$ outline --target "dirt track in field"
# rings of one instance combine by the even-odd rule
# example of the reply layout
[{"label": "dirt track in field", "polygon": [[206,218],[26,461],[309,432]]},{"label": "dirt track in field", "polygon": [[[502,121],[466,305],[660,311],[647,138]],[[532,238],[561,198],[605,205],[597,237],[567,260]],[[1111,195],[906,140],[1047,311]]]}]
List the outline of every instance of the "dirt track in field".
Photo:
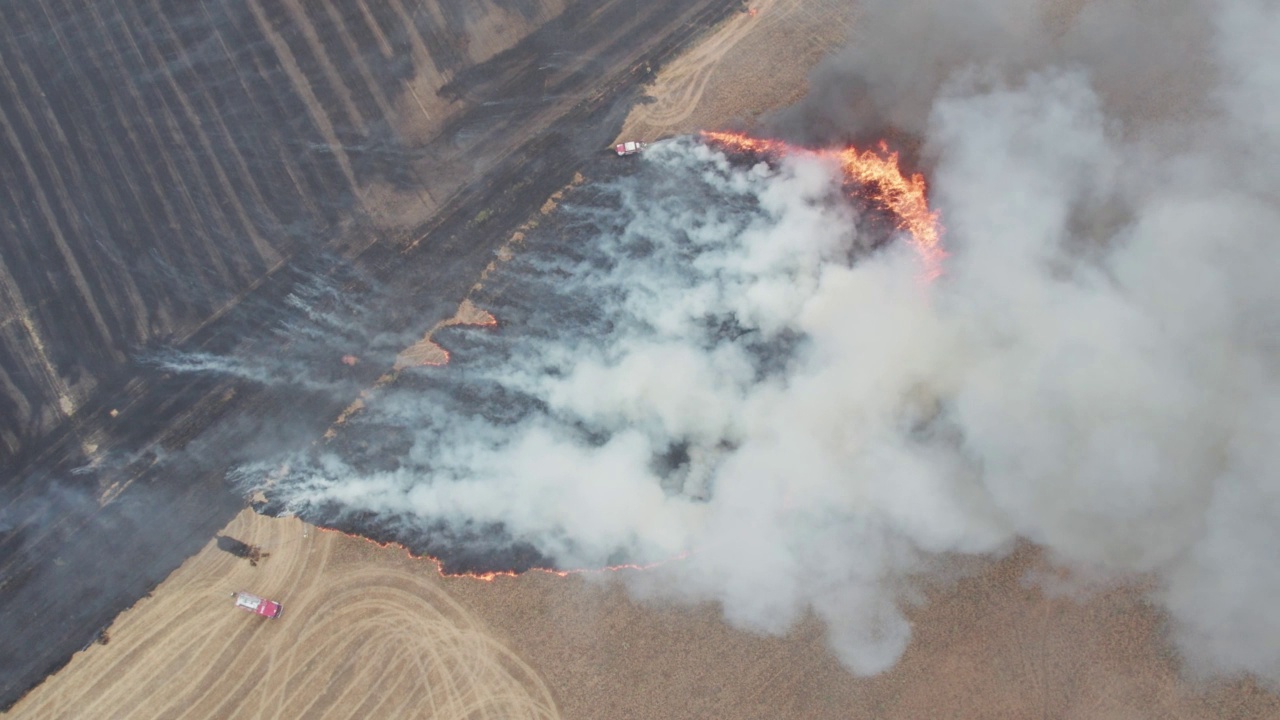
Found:
[{"label": "dirt track in field", "polygon": [[[727,627],[715,606],[680,607],[636,601],[625,589],[626,572],[563,577],[537,572],[490,581],[441,577],[434,562],[290,519],[273,519],[245,510],[221,533],[266,553],[257,564],[219,548],[216,538],[108,629],[105,644],[93,644],[15,706],[10,716],[26,718],[335,718],[535,719],[670,718],[704,719],[1008,717],[1198,719],[1279,717],[1280,700],[1247,682],[1205,688],[1188,685],[1160,638],[1161,619],[1134,588],[1111,589],[1091,596],[1049,597],[1023,580],[1041,567],[1036,552],[1026,549],[948,588],[939,588],[912,617],[917,633],[902,662],[883,676],[860,680],[847,674],[825,648],[821,625],[809,620],[783,637],[761,637]],[[229,593],[242,589],[283,601],[285,612],[271,621],[234,608]]]},{"label": "dirt track in field", "polygon": [[[845,672],[825,648],[820,624],[808,620],[782,638],[759,637],[727,627],[715,606],[677,607],[635,601],[615,575],[559,577],[539,572],[488,581],[440,577],[432,562],[287,519],[263,518],[245,511],[222,534],[259,547],[270,555],[255,566],[210,544],[110,627],[108,644],[91,646],[12,709],[13,717],[115,718],[328,717],[744,719],[815,718],[1280,718],[1280,699],[1246,682],[1201,687],[1186,682],[1162,638],[1162,620],[1136,587],[1107,588],[1087,595],[1051,597],[1025,581],[1044,567],[1038,553],[1026,548],[930,595],[928,603],[910,613],[916,634],[901,663],[880,678],[856,679]],[[633,110],[621,137],[653,137],[744,119],[794,96],[806,69],[777,34],[822,25],[831,33],[802,56],[819,54],[821,42],[837,43],[848,15],[821,15],[844,3],[754,2],[758,14],[737,16],[659,74],[650,92],[658,101]],[[234,609],[227,594],[240,588],[283,600],[287,610],[280,620],[264,620]],[[757,66],[778,67],[771,81],[745,89],[741,79],[758,73]]]},{"label": "dirt track in field", "polygon": [[[450,720],[467,718],[540,720],[560,717],[549,691],[536,672],[493,636],[476,617],[446,591],[440,578],[421,562],[336,533],[322,532],[295,519],[270,519],[245,510],[221,534],[261,549],[268,555],[256,564],[218,548],[216,540],[176,571],[157,592],[120,616],[108,631],[106,644],[93,644],[52,681],[32,692],[13,712],[19,716],[61,718],[321,718],[429,717]],[[285,611],[277,620],[261,618],[234,608],[229,593],[241,589],[284,601]]]},{"label": "dirt track in field", "polygon": [[[0,347],[0,541],[0,708],[8,707],[198,549],[244,506],[222,480],[251,447],[312,443],[356,396],[358,388],[392,369],[394,359],[370,355],[371,336],[419,336],[450,316],[511,233],[589,161],[603,161],[643,76],[645,62],[660,65],[733,12],[731,0],[576,0],[571,13],[557,0],[426,0],[76,5],[55,9],[24,0],[0,11],[0,173],[14,202],[0,202],[0,294],[15,311]],[[316,393],[219,372],[170,372],[163,367],[169,351],[311,366],[344,389]],[[328,288],[330,309],[366,289],[360,306],[377,317],[339,322],[347,337],[309,344],[279,332],[308,317],[291,302],[318,287]],[[61,260],[46,225],[79,243]],[[71,279],[92,269],[87,294]],[[75,398],[65,394],[67,377],[83,384]],[[403,89],[394,118],[380,117]],[[68,377],[46,376],[45,366],[61,367]],[[282,244],[257,247],[255,237]]]},{"label": "dirt track in field", "polygon": [[813,65],[848,38],[857,15],[857,4],[838,0],[757,0],[749,4],[751,12],[740,13],[723,24],[716,33],[659,71],[654,80],[645,90],[648,99],[631,110],[618,140],[647,140],[754,120],[760,113],[798,101],[807,91],[806,76]]}]

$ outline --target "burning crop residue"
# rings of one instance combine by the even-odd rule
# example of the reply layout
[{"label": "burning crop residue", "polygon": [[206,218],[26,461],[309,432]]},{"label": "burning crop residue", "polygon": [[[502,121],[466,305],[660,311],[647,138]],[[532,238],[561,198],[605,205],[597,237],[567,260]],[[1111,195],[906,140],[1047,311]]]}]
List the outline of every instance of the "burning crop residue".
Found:
[{"label": "burning crop residue", "polygon": [[429,330],[421,340],[403,351],[397,356],[394,369],[399,370],[408,367],[424,365],[440,366],[449,362],[449,352],[433,341],[432,336],[442,328],[464,325],[491,327],[497,326],[497,320],[491,313],[479,308],[468,298],[463,300],[454,316],[438,323]]},{"label": "burning crop residue", "polygon": [[850,181],[859,186],[862,197],[890,212],[897,220],[898,228],[908,234],[921,262],[925,278],[931,281],[941,275],[945,252],[941,244],[942,229],[937,212],[930,209],[924,175],[917,173],[905,175],[900,166],[898,155],[881,142],[878,151],[862,150],[852,147],[836,150],[808,150],[795,147],[779,140],[756,138],[740,133],[702,132],[704,138],[722,146],[755,153],[785,155],[798,153],[835,160]]},{"label": "burning crop residue", "polygon": [[591,575],[632,571],[641,571],[652,570],[683,559],[687,555],[683,554],[670,559],[641,564],[625,563],[595,567],[563,569],[533,566],[523,570],[492,570],[486,571],[460,570],[454,571],[447,569],[445,560],[416,552],[400,543],[393,541],[378,541],[363,535],[345,532],[335,528],[317,526],[317,530],[341,535],[370,543],[382,548],[394,548],[402,551],[411,559],[429,563],[442,578],[462,578],[491,583],[499,578],[513,578],[529,572],[546,574],[563,578],[579,575]]}]

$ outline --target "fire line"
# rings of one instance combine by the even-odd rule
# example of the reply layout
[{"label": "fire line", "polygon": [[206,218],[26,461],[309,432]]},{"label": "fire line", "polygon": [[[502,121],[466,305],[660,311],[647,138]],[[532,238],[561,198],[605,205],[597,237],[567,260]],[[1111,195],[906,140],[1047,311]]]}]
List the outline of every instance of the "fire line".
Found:
[{"label": "fire line", "polygon": [[[922,174],[903,175],[899,165],[899,156],[882,142],[877,152],[850,147],[840,150],[813,150],[796,147],[779,140],[755,138],[738,133],[704,131],[700,134],[709,141],[737,150],[761,154],[804,155],[835,160],[839,163],[846,177],[866,190],[864,198],[884,208],[897,218],[897,228],[908,235],[922,265],[925,280],[930,282],[942,275],[942,264],[947,254],[941,244],[942,229],[937,212],[929,208],[926,191],[927,187]],[[452,573],[445,571],[442,559],[426,555],[417,555],[404,545],[393,541],[384,542],[332,528],[317,526],[320,531],[336,533],[366,541],[383,548],[398,547],[414,560],[427,560],[434,564],[439,575],[446,578],[461,577],[490,582],[500,577],[516,577],[526,572],[542,572],[560,577],[629,570],[641,571],[655,568],[688,557],[686,552],[665,560],[644,564],[625,564],[592,568],[560,569],[536,567],[520,572],[506,570],[477,573],[470,572]],[[496,318],[484,312],[482,317],[467,317],[462,324],[496,325]],[[448,364],[449,354],[441,348],[444,357],[423,364]]]},{"label": "fire line", "polygon": [[688,553],[682,553],[668,559],[645,564],[624,564],[591,568],[575,568],[562,570],[542,567],[532,567],[525,571],[514,571],[504,570],[479,573],[468,572],[452,573],[445,571],[442,560],[429,555],[418,555],[402,544],[392,541],[380,542],[364,536],[322,526],[316,526],[319,531],[334,533],[371,543],[382,548],[398,548],[404,551],[408,557],[414,560],[424,560],[433,563],[440,576],[446,578],[467,578],[491,583],[499,577],[517,577],[527,572],[540,572],[560,577],[630,570],[641,571],[657,568],[671,562],[684,559]]},{"label": "fire line", "polygon": [[701,136],[712,142],[737,150],[761,154],[804,155],[836,160],[848,179],[866,189],[865,198],[889,211],[897,218],[897,227],[908,235],[922,265],[925,281],[932,281],[942,275],[942,265],[946,255],[941,243],[942,229],[937,212],[930,209],[927,198],[925,178],[919,173],[904,175],[900,168],[898,152],[890,151],[882,141],[877,151],[849,147],[841,150],[812,150],[796,147],[779,140],[755,138],[741,133],[703,131]]}]

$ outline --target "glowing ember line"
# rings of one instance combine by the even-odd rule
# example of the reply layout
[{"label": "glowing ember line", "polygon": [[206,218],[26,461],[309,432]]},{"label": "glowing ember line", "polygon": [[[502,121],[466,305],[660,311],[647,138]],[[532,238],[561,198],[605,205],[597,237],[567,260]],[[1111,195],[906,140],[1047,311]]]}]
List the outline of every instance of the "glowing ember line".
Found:
[{"label": "glowing ember line", "polygon": [[923,266],[925,278],[930,281],[942,275],[942,264],[946,255],[941,243],[942,228],[937,213],[928,206],[925,181],[922,174],[903,175],[899,165],[899,156],[882,142],[878,151],[856,149],[852,147],[841,150],[809,150],[795,147],[778,140],[754,138],[741,133],[703,132],[702,136],[708,140],[737,150],[758,153],[805,155],[836,160],[841,166],[847,178],[867,190],[866,198],[892,213],[897,219],[897,227],[908,234]]},{"label": "glowing ember line", "polygon": [[371,543],[381,548],[397,548],[403,550],[410,559],[432,562],[440,576],[447,578],[467,578],[487,582],[491,582],[500,577],[517,577],[527,572],[538,572],[563,577],[629,570],[642,571],[657,568],[670,562],[684,559],[688,553],[682,553],[669,559],[645,564],[624,564],[594,568],[580,568],[561,570],[550,568],[534,567],[522,572],[510,571],[494,571],[482,573],[451,573],[444,571],[443,560],[427,555],[417,555],[403,545],[394,541],[379,542],[363,536],[321,526],[316,526],[318,530],[337,534]]}]

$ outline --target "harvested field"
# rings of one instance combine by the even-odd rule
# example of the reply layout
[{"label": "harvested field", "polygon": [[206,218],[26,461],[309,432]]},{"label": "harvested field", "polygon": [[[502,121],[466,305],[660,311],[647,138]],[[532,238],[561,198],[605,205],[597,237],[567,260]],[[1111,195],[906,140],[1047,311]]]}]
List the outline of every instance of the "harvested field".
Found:
[{"label": "harvested field", "polygon": [[857,4],[835,0],[756,0],[749,4],[749,11],[735,15],[698,46],[658,72],[653,82],[645,87],[646,98],[630,112],[617,140],[649,140],[734,124],[746,124],[763,113],[799,100],[807,90],[806,76],[815,63],[849,39],[858,11]]},{"label": "harvested field", "polygon": [[[68,668],[25,699],[12,714],[25,717],[348,718],[395,717],[476,718],[541,720],[560,717],[550,693],[535,671],[489,633],[472,613],[450,596],[441,580],[423,564],[336,533],[321,532],[294,519],[274,520],[244,510],[222,534],[270,553],[255,564],[211,543],[177,570],[158,591],[121,615],[99,642],[84,650]],[[229,593],[238,589],[284,600],[284,613],[270,621],[233,608]]]},{"label": "harvested field", "polygon": [[[369,717],[591,719],[724,717],[742,719],[877,717],[886,719],[1020,717],[1173,719],[1264,718],[1280,716],[1280,699],[1246,682],[1202,688],[1187,684],[1160,639],[1160,618],[1134,588],[1113,589],[1088,597],[1047,597],[1022,581],[1041,561],[1028,549],[949,588],[939,588],[913,619],[918,635],[900,664],[882,677],[852,678],[827,651],[819,622],[807,621],[783,637],[760,637],[727,627],[717,606],[676,607],[636,601],[625,588],[634,571],[561,577],[540,572],[492,580],[441,577],[433,562],[291,519],[273,519],[245,510],[221,533],[269,553],[255,565],[211,542],[156,590],[118,618],[103,636],[7,713],[14,718],[365,718]],[[286,611],[275,621],[234,609],[228,593],[242,589],[283,601]]]},{"label": "harvested field", "polygon": [[[392,368],[394,357],[371,357],[365,346],[372,335],[420,337],[451,315],[515,228],[572,179],[584,157],[599,157],[617,130],[644,62],[659,63],[731,11],[727,0],[650,3],[602,0],[495,3],[344,0],[311,4],[59,6],[25,2],[6,6],[0,26],[0,173],[11,202],[0,202],[0,292],[7,312],[0,319],[0,464],[7,480],[0,487],[0,708],[15,700],[202,545],[244,505],[223,483],[229,464],[256,444],[315,440],[365,386]],[[386,298],[376,319],[342,322],[348,340],[310,348],[286,330],[301,319],[297,303],[343,303],[370,291]],[[272,358],[316,368],[337,392],[302,393],[263,386],[261,373],[174,371],[174,363],[234,355],[253,363]],[[57,622],[31,618],[25,609],[39,605]]]},{"label": "harvested field", "polygon": [[[1107,586],[1088,593],[1054,596],[1027,581],[1049,573],[1045,558],[1027,545],[1001,561],[973,562],[952,583],[935,585],[910,613],[914,637],[899,665],[875,679],[854,678],[831,656],[818,621],[810,617],[782,637],[757,636],[726,625],[718,606],[646,603],[627,590],[632,571],[561,576],[540,572],[486,580],[441,577],[435,564],[390,547],[316,528],[294,518],[272,519],[243,509],[219,533],[245,547],[190,531],[183,542],[199,550],[68,663],[9,710],[7,717],[107,718],[364,717],[641,719],[922,718],[1280,718],[1280,698],[1247,681],[1200,686],[1186,680],[1164,637],[1164,618],[1144,598],[1144,586]],[[750,13],[735,14],[657,74],[650,103],[635,106],[617,137],[645,139],[748,119],[798,97],[807,65],[842,40],[853,17],[847,3],[758,0]],[[493,261],[520,252],[519,222],[556,209],[549,192],[569,181],[558,175],[519,205],[501,233],[473,232],[485,196],[477,193],[440,236],[421,235],[406,245],[470,255],[431,296],[406,294],[404,313],[417,315],[406,364],[444,360],[430,334],[451,324],[485,324],[492,318],[465,299]],[[342,405],[298,408],[315,414],[314,437],[343,432],[342,421],[361,408],[360,391],[374,386],[395,369],[396,357],[370,357],[358,348],[335,351],[333,361],[363,373]],[[276,621],[235,610],[227,593],[242,589],[283,601],[286,612]],[[414,257],[396,251],[380,258],[387,266]],[[485,234],[485,251],[466,248],[467,240]],[[425,115],[435,111],[424,99],[413,103]],[[555,164],[567,177],[574,159]],[[350,97],[333,107],[362,107]],[[538,158],[563,146],[547,145]]]}]

